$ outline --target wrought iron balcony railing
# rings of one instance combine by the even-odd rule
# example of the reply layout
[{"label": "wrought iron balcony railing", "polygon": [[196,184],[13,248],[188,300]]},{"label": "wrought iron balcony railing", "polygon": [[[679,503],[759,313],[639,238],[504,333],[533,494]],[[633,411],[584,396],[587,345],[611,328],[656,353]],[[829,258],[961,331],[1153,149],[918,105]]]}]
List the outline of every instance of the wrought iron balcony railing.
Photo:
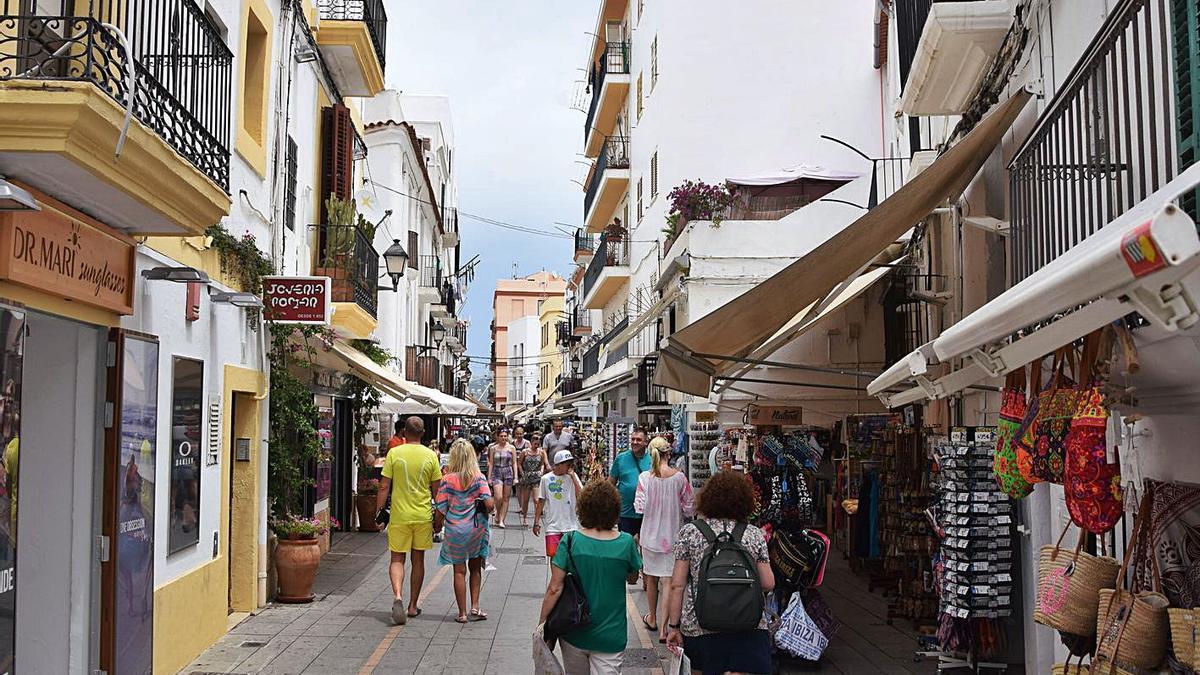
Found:
[{"label": "wrought iron balcony railing", "polygon": [[599,350],[603,341],[595,341],[585,352],[582,361],[582,377],[585,379],[599,373]]},{"label": "wrought iron balcony railing", "polygon": [[315,225],[318,230],[318,246],[316,266],[316,275],[331,277],[331,299],[335,302],[355,302],[373,317],[377,317],[377,310],[379,255],[366,235],[355,226],[341,225]]},{"label": "wrought iron balcony railing", "polygon": [[439,294],[442,292],[443,286],[445,280],[440,260],[437,255],[421,255],[419,259],[419,266],[420,286],[438,290]]},{"label": "wrought iron balcony railing", "polygon": [[589,75],[588,85],[591,90],[591,98],[589,108],[585,122],[584,138],[586,142],[594,121],[605,79],[607,74],[630,74],[630,62],[629,58],[630,46],[628,42],[607,42],[598,62],[592,65]]},{"label": "wrought iron balcony railing", "polygon": [[630,243],[628,238],[605,235],[598,246],[596,253],[590,262],[584,276],[583,287],[583,298],[587,297],[605,268],[629,266],[630,252]]},{"label": "wrought iron balcony railing", "polygon": [[361,21],[366,24],[381,70],[385,70],[387,18],[383,0],[318,0],[318,10],[320,19]]},{"label": "wrought iron balcony railing", "polygon": [[567,396],[578,392],[582,390],[582,379],[577,377],[566,377],[561,379],[559,386],[559,392],[560,396]]},{"label": "wrought iron balcony railing", "polygon": [[232,52],[193,0],[40,0],[0,0],[0,80],[48,80],[89,82],[123,106],[132,105],[132,115],[225,191],[229,191],[229,139]]},{"label": "wrought iron balcony railing", "polygon": [[585,192],[584,211],[585,220],[590,212],[592,204],[598,193],[605,172],[609,169],[628,169],[630,165],[629,154],[629,138],[624,136],[611,136],[605,139],[598,156]]},{"label": "wrought iron balcony railing", "polygon": [[591,311],[580,306],[575,306],[572,311],[570,319],[572,332],[578,334],[590,334],[592,330],[592,326]]},{"label": "wrought iron balcony railing", "polygon": [[405,376],[411,381],[425,387],[438,388],[438,369],[439,363],[435,357],[421,354],[421,347],[411,345],[406,347],[405,362]]},{"label": "wrought iron balcony railing", "polygon": [[665,387],[653,384],[657,366],[657,356],[647,356],[638,366],[638,406],[660,406],[668,404],[667,391]]},{"label": "wrought iron balcony railing", "polygon": [[1026,278],[1138,203],[1173,178],[1178,170],[1175,131],[1172,122],[1172,69],[1168,67],[1170,34],[1164,34],[1168,22],[1166,0],[1134,0],[1118,4],[1052,99],[1010,165],[1012,279],[1014,283]]},{"label": "wrought iron balcony railing", "polygon": [[577,229],[574,234],[574,244],[576,253],[586,252],[590,252],[594,251],[596,244],[596,238],[586,233],[581,229]]}]

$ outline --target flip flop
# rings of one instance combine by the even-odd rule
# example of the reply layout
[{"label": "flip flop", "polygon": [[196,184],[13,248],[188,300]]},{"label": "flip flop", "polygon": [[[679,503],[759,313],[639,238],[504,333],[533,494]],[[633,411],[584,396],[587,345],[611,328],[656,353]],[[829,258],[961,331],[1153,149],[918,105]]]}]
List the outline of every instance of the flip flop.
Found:
[{"label": "flip flop", "polygon": [[408,618],[415,618],[421,615],[422,611],[419,607],[418,609],[416,609],[415,613],[411,612],[408,612],[407,615]]},{"label": "flip flop", "polygon": [[457,617],[453,620],[457,623],[461,624],[465,624],[470,620],[466,617]]},{"label": "flip flop", "polygon": [[641,616],[642,623],[647,630],[652,632],[656,632],[660,629],[658,626],[650,624],[648,620],[649,613]]},{"label": "flip flop", "polygon": [[484,621],[488,619],[488,615],[480,610],[476,609],[477,610],[472,610],[468,617],[468,620],[474,622],[480,621]]}]

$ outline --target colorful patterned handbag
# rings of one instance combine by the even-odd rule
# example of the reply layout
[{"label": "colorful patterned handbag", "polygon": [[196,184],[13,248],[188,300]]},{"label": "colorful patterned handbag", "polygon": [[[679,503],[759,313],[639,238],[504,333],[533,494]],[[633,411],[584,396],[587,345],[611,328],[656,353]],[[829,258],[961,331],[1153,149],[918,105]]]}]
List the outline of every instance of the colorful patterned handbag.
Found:
[{"label": "colorful patterned handbag", "polygon": [[993,472],[1003,492],[1015,499],[1023,498],[1031,492],[1033,486],[1023,478],[1020,471],[1017,454],[1014,442],[1027,408],[1025,393],[1025,371],[1022,367],[1008,374],[1002,395],[1001,406],[997,428],[996,448],[994,457]]},{"label": "colorful patterned handbag", "polygon": [[1106,429],[1109,415],[1100,386],[1111,350],[1114,333],[1109,328],[1092,333],[1086,339],[1081,367],[1081,379],[1086,385],[1079,390],[1076,399],[1077,405],[1066,442],[1066,463],[1063,476],[1066,506],[1074,523],[1093,534],[1103,534],[1112,529],[1124,514],[1119,456],[1114,445],[1114,463],[1109,463],[1106,450]]},{"label": "colorful patterned handbag", "polygon": [[1035,484],[1043,481],[1033,473],[1033,450],[1036,439],[1035,425],[1039,403],[1039,397],[1042,387],[1042,357],[1034,361],[1031,366],[1026,397],[1027,408],[1014,437],[1013,446],[1020,475],[1031,488]]},{"label": "colorful patterned handbag", "polygon": [[1075,353],[1073,346],[1068,345],[1055,353],[1052,378],[1048,387],[1039,394],[1038,410],[1035,425],[1035,441],[1033,447],[1033,474],[1044,481],[1062,484],[1066,446],[1078,394],[1071,376],[1063,370],[1065,366],[1074,374]]}]

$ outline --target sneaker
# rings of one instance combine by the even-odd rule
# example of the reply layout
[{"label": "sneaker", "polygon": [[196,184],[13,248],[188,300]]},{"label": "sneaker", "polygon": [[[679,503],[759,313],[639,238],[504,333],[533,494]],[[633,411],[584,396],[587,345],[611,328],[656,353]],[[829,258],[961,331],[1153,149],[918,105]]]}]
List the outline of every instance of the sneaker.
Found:
[{"label": "sneaker", "polygon": [[406,624],[407,618],[407,614],[405,605],[403,599],[395,599],[393,602],[391,613],[394,625],[402,625]]}]

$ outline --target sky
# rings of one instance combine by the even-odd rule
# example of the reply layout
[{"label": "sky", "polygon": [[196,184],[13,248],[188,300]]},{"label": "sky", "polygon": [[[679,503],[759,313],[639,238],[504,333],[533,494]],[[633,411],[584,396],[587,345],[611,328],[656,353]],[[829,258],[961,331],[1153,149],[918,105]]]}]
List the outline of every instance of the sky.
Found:
[{"label": "sky", "polygon": [[[513,277],[513,262],[520,277],[545,268],[564,276],[570,271],[573,246],[570,240],[504,230],[466,216],[463,212],[559,234],[555,222],[577,227],[582,220],[583,189],[572,180],[581,180],[585,167],[581,154],[585,113],[573,108],[599,6],[596,0],[385,0],[388,19],[386,78],[387,87],[414,94],[449,95],[455,133],[454,168],[458,186],[463,263],[477,255],[481,258],[464,307],[470,326],[467,355],[486,358],[490,351],[491,302],[497,279]],[[473,377],[487,368],[472,363]]]}]

